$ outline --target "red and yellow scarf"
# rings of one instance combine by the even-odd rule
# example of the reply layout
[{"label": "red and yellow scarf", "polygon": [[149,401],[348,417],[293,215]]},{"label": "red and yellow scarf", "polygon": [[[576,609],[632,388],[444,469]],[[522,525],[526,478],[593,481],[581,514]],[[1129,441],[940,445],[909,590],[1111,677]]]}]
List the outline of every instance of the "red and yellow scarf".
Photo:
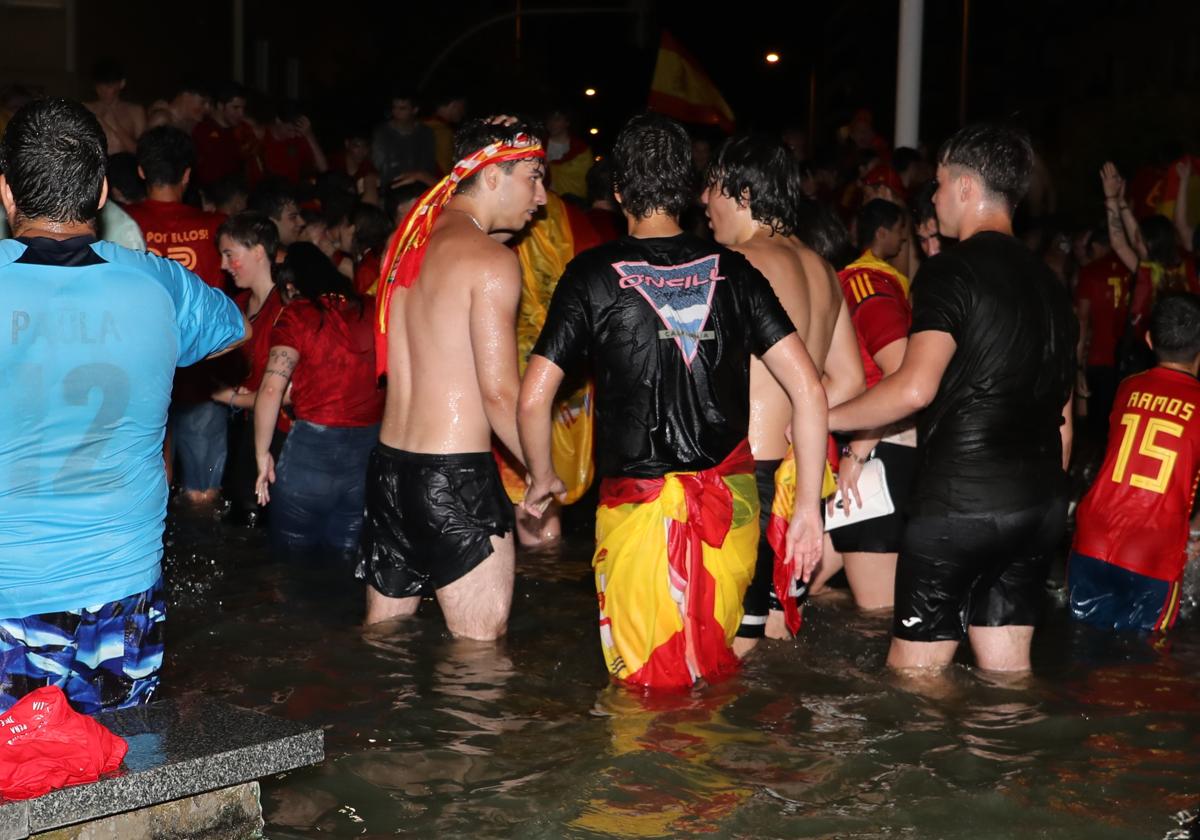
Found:
[{"label": "red and yellow scarf", "polygon": [[387,371],[387,332],[391,298],[397,284],[405,288],[411,287],[419,275],[432,229],[448,201],[453,197],[460,182],[489,165],[511,161],[546,157],[538,138],[519,133],[511,142],[499,142],[488,145],[455,164],[451,172],[419,198],[392,236],[382,264],[376,314],[376,368],[379,376]]}]

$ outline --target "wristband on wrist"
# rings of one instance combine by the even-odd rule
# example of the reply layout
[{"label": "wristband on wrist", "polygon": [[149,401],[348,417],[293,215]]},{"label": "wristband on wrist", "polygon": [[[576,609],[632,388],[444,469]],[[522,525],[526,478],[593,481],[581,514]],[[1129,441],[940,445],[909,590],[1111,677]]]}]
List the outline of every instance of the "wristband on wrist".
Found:
[{"label": "wristband on wrist", "polygon": [[843,446],[840,453],[843,458],[847,458],[861,465],[864,465],[870,460],[871,454],[864,458],[859,456],[854,452],[849,444]]}]

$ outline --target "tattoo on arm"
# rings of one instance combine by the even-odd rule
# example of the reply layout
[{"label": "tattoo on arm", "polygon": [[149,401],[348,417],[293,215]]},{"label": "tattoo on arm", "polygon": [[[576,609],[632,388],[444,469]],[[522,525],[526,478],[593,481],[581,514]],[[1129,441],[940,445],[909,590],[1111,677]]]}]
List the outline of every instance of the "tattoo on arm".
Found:
[{"label": "tattoo on arm", "polygon": [[267,366],[264,372],[264,376],[271,374],[281,377],[286,381],[290,378],[299,360],[298,355],[292,349],[272,348],[269,353]]}]

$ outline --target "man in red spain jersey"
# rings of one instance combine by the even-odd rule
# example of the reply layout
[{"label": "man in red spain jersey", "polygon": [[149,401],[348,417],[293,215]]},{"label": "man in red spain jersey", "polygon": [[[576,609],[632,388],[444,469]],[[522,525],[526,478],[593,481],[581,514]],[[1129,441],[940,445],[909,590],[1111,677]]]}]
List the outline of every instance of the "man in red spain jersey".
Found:
[{"label": "man in red spain jersey", "polygon": [[1076,310],[1080,325],[1079,366],[1086,376],[1087,394],[1088,398],[1088,417],[1105,429],[1119,380],[1116,364],[1117,345],[1124,331],[1128,310],[1131,273],[1109,243],[1107,230],[1090,232],[1086,252],[1089,260],[1080,271],[1075,296]]},{"label": "man in red spain jersey", "polygon": [[[888,609],[893,606],[896,564],[905,528],[904,508],[917,465],[916,434],[912,418],[905,418],[887,427],[855,433],[846,440],[839,468],[839,480],[844,498],[859,499],[858,480],[866,463],[873,458],[881,461],[895,510],[890,514],[830,531],[831,544],[843,557],[845,572],[857,605],[864,610]],[[861,256],[837,274],[856,333],[868,389],[899,370],[905,355],[912,318],[908,295],[909,280],[888,262],[900,254],[908,233],[908,214],[894,202],[873,198],[858,212],[856,226]],[[831,507],[830,516],[839,516]]]},{"label": "man in red spain jersey", "polygon": [[1096,480],[1079,507],[1074,545],[1067,570],[1071,614],[1078,620],[1115,629],[1168,630],[1177,618],[1188,536],[1188,521],[1200,471],[1200,383],[1195,379],[1200,366],[1200,298],[1192,293],[1163,296],[1151,314],[1149,341],[1159,362],[1153,369],[1125,379],[1118,389],[1110,423],[1111,432],[1106,457]]},{"label": "man in red spain jersey", "polygon": [[[127,211],[143,231],[149,252],[175,260],[199,276],[208,285],[222,290],[224,283],[216,232],[224,217],[183,204],[183,196],[190,179],[194,160],[194,142],[185,132],[170,126],[160,126],[144,133],[138,141],[138,172],[147,185],[147,200],[128,206]],[[186,499],[196,504],[213,503],[219,494],[226,457],[227,408],[211,401],[210,396],[230,375],[237,358],[231,357],[205,362],[179,371],[175,377],[171,409],[171,440],[180,463],[179,475]]]}]

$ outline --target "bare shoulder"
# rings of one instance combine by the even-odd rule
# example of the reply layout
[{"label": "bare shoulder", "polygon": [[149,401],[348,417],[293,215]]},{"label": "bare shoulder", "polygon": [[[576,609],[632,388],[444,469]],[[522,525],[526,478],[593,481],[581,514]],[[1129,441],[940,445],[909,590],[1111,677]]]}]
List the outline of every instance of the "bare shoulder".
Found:
[{"label": "bare shoulder", "polygon": [[831,265],[815,251],[799,240],[793,239],[798,257],[803,267],[804,273],[810,284],[818,286],[825,285],[832,289],[838,287],[838,282],[836,273]]}]

